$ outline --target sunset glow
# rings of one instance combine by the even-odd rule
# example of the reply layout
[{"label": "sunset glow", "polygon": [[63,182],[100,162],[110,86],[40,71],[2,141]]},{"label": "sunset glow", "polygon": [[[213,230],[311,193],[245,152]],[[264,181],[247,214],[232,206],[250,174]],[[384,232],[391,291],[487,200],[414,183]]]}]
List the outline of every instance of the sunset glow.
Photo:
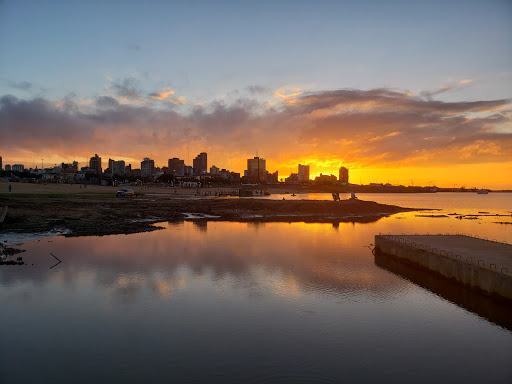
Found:
[{"label": "sunset glow", "polygon": [[[474,4],[461,11],[456,26],[452,18],[414,4],[392,14],[375,4],[375,14],[368,14],[368,30],[362,30],[349,14],[363,11],[353,4],[342,8],[334,1],[319,9],[305,5],[290,11],[290,22],[257,7],[252,11],[269,21],[264,26],[252,22],[241,28],[235,21],[246,16],[243,6],[226,5],[223,15],[211,19],[208,5],[200,10],[184,7],[176,11],[160,3],[153,11],[96,4],[91,10],[83,9],[80,21],[70,9],[62,9],[74,26],[66,30],[51,18],[38,18],[42,5],[34,4],[23,8],[8,0],[0,5],[4,16],[1,28],[1,48],[8,58],[3,65],[0,87],[0,153],[4,164],[24,164],[26,168],[75,161],[86,167],[89,158],[98,152],[105,165],[109,158],[122,160],[138,169],[143,158],[150,156],[158,167],[166,166],[168,158],[179,157],[189,165],[199,152],[208,152],[208,164],[243,174],[247,159],[258,155],[266,159],[269,172],[278,171],[280,180],[297,171],[298,163],[311,165],[311,178],[321,173],[338,175],[340,165],[350,169],[350,182],[449,187],[454,185],[512,189],[512,79],[510,50],[491,47],[512,47],[512,29],[506,16],[511,7],[497,4],[485,7]],[[413,15],[422,15],[415,22],[415,52],[403,51],[403,30],[397,27]],[[73,44],[51,45],[63,35],[76,40],[87,34],[91,48],[86,55]],[[452,29],[451,38],[458,43],[453,47],[443,36],[430,32],[431,21]],[[22,17],[31,21],[40,33],[34,36],[25,31],[13,33]],[[306,27],[312,18],[322,20],[329,34]],[[95,21],[98,14],[115,15],[108,23]],[[183,20],[202,20],[191,27]],[[152,21],[141,26],[138,19]],[[99,30],[91,35],[91,24]],[[120,31],[113,37],[110,30]]]}]

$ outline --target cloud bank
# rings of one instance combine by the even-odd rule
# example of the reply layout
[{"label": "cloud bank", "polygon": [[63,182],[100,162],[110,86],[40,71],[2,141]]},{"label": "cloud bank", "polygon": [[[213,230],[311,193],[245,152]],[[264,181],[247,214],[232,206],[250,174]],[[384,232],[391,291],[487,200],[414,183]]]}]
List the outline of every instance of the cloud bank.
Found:
[{"label": "cloud bank", "polygon": [[358,90],[347,89],[304,93],[293,91],[272,106],[250,97],[254,93],[262,93],[266,88],[251,86],[247,95],[228,104],[221,101],[193,106],[166,100],[176,97],[171,89],[142,93],[134,78],[111,82],[106,95],[99,96],[86,105],[72,98],[57,102],[40,98],[25,100],[9,95],[0,98],[0,148],[3,153],[53,153],[64,160],[79,157],[88,158],[95,153],[137,159],[150,155],[162,166],[171,157],[203,151],[208,151],[212,164],[243,172],[245,158],[257,154],[266,158],[270,169],[288,170],[296,167],[297,162],[322,164],[343,163],[359,167],[383,167],[436,166],[510,161],[512,154],[511,99],[495,100],[444,102],[432,99],[433,94],[418,96],[388,89]]}]

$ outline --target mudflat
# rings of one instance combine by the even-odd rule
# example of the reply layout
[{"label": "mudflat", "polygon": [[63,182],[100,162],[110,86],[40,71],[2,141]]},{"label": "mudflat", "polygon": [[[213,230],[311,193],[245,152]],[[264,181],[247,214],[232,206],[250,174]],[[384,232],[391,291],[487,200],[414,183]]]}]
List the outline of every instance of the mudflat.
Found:
[{"label": "mudflat", "polygon": [[124,234],[148,231],[159,229],[154,223],[165,221],[179,221],[188,219],[248,222],[345,222],[349,221],[366,222],[376,221],[381,217],[414,209],[376,203],[371,201],[353,200],[332,201],[312,200],[275,200],[259,198],[218,197],[214,195],[235,192],[237,188],[223,188],[193,189],[165,187],[130,187],[139,195],[135,197],[116,198],[115,193],[119,187],[90,185],[85,188],[77,184],[45,184],[11,183],[11,192],[8,192],[8,183],[0,183],[0,207],[9,206],[8,211],[3,223],[0,223],[0,232],[44,232],[54,230],[69,230],[68,236]]}]

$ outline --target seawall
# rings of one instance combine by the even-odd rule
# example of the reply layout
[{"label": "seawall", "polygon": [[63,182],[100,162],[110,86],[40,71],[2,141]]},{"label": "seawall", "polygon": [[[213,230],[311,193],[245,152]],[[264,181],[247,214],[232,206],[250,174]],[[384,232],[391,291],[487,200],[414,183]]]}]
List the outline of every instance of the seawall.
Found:
[{"label": "seawall", "polygon": [[381,253],[393,256],[421,267],[445,277],[492,295],[497,295],[512,301],[512,245],[503,243],[476,238],[464,235],[375,235],[376,253]]}]

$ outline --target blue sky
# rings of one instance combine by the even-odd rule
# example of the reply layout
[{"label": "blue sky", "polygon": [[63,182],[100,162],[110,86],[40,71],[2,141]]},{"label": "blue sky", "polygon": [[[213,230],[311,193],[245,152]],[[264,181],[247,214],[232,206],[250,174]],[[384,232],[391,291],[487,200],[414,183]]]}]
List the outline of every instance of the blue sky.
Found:
[{"label": "blue sky", "polygon": [[[0,133],[5,139],[11,132],[24,132],[25,138],[17,140],[15,149],[8,139],[0,140],[4,163],[44,157],[56,162],[77,159],[84,161],[95,153],[131,159],[153,156],[159,165],[164,165],[167,158],[206,150],[216,165],[243,172],[244,159],[257,152],[283,175],[293,171],[296,163],[310,161],[315,173],[337,169],[342,162],[355,171],[405,168],[499,164],[512,173],[512,134],[511,116],[512,78],[512,1],[206,1],[184,2],[162,1],[46,1],[0,0]],[[81,148],[61,141],[80,137]],[[167,150],[154,140],[168,140]],[[495,185],[510,185],[497,179]],[[376,145],[368,150],[369,140]],[[404,142],[410,146],[402,152]]]},{"label": "blue sky", "polygon": [[512,86],[512,5],[511,1],[375,2],[314,1],[213,2],[126,1],[6,1],[1,6],[2,93],[14,93],[5,83],[27,81],[45,89],[47,97],[60,98],[71,92],[85,98],[100,94],[110,78],[134,77],[149,91],[168,86],[195,102],[203,102],[252,85],[274,88],[290,85],[309,90],[346,88],[365,89],[392,87],[416,92],[435,89],[449,83],[471,78],[474,85],[459,93],[465,100],[509,97]]}]

